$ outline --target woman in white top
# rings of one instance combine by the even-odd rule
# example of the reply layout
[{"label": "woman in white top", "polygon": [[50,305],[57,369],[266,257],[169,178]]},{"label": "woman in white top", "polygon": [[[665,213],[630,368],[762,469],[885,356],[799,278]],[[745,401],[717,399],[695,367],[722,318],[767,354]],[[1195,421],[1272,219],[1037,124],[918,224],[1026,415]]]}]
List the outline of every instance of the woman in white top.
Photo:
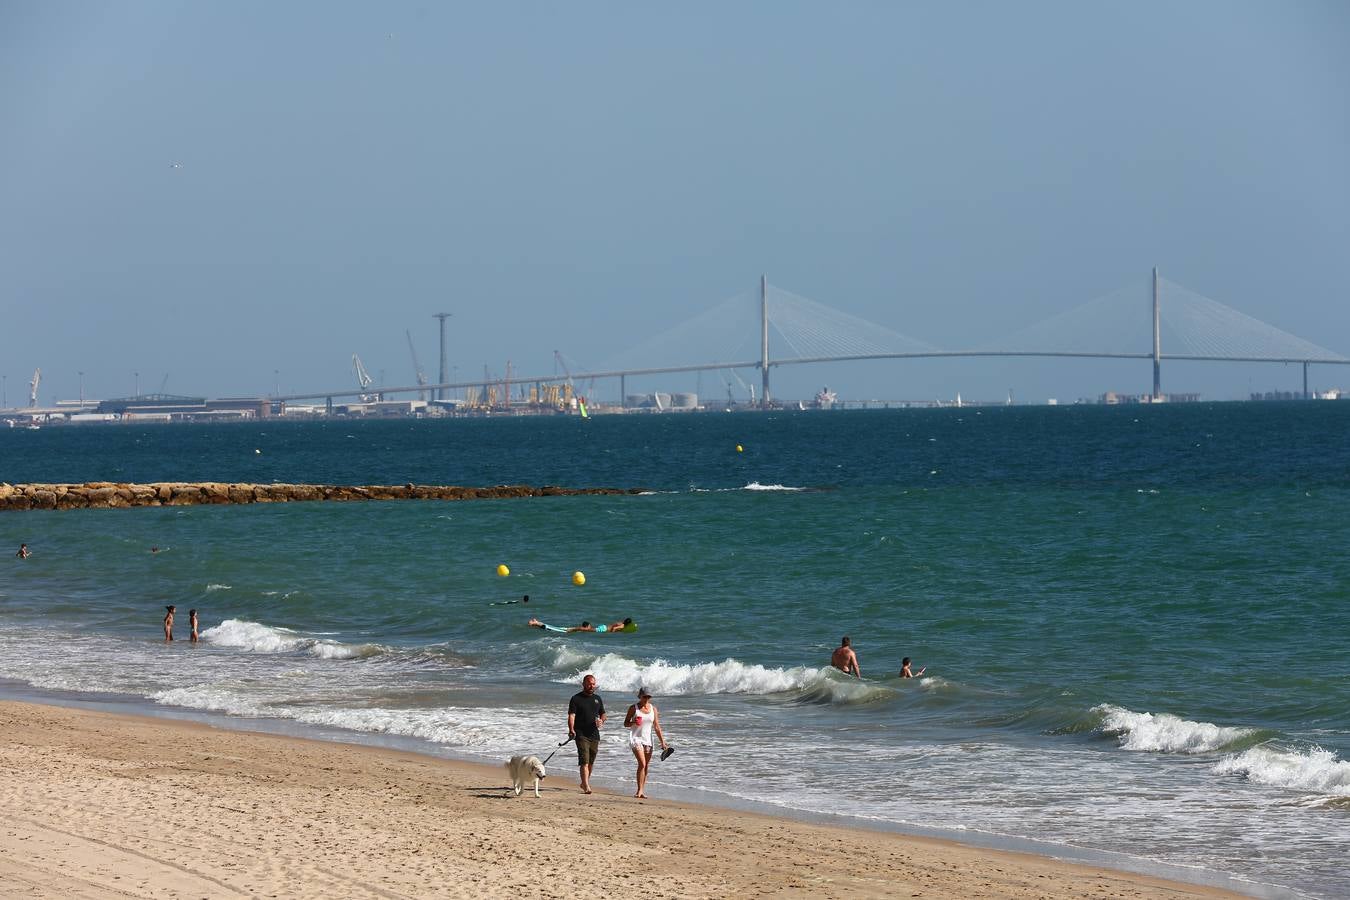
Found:
[{"label": "woman in white top", "polygon": [[661,744],[662,750],[666,749],[667,744],[659,722],[659,715],[656,707],[651,701],[651,693],[643,686],[638,691],[638,701],[627,709],[624,726],[630,729],[629,743],[637,761],[636,779],[637,785],[636,798],[646,798],[645,789],[649,765],[653,753],[652,736],[653,730]]}]

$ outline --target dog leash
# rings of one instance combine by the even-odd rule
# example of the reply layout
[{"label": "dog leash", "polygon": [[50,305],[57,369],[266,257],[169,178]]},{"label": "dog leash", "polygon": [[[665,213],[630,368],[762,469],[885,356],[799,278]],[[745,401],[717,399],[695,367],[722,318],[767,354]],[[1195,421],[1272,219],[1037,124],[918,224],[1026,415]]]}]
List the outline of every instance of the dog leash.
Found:
[{"label": "dog leash", "polygon": [[551,752],[543,761],[542,765],[547,765],[548,761],[556,754],[557,750],[561,748],[572,741],[574,737],[570,736],[563,742],[558,744],[554,751]]}]

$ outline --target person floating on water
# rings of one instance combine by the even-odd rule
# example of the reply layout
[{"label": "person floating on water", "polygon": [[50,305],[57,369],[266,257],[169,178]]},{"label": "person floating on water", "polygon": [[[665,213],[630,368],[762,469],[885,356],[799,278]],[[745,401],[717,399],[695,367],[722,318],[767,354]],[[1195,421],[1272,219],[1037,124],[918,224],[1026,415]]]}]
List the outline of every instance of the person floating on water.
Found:
[{"label": "person floating on water", "polygon": [[172,630],[176,608],[173,604],[165,607],[167,611],[163,621],[165,642],[173,642],[173,637]]},{"label": "person floating on water", "polygon": [[198,619],[197,609],[191,609],[189,612],[190,638],[190,642],[194,643],[199,642]]},{"label": "person floating on water", "polygon": [[523,603],[527,605],[530,601],[529,595],[525,595],[519,600],[515,600],[496,602],[491,603],[490,605],[513,605]]},{"label": "person floating on water", "polygon": [[835,649],[831,657],[831,665],[847,675],[851,673],[854,677],[861,678],[860,668],[856,654],[851,645],[851,638],[845,634],[842,638],[840,647]]},{"label": "person floating on water", "polygon": [[26,543],[22,543],[15,556],[21,559],[26,559],[31,556],[31,552]]},{"label": "person floating on water", "polygon": [[911,678],[921,676],[926,670],[926,666],[921,668],[917,673],[911,672],[911,661],[910,657],[904,657],[902,661],[902,666],[900,672],[900,678]]},{"label": "person floating on water", "polygon": [[637,625],[631,617],[624,618],[624,620],[607,625],[603,624],[592,625],[589,621],[583,621],[580,625],[565,627],[556,626],[545,623],[536,618],[532,618],[527,622],[529,626],[560,633],[588,632],[597,633],[632,633],[637,631]]}]

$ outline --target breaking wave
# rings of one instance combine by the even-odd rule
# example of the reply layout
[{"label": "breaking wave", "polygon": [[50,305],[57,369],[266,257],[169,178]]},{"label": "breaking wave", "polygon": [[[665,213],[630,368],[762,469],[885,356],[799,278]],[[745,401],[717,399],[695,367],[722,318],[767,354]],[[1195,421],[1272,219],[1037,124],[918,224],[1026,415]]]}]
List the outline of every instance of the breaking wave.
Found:
[{"label": "breaking wave", "polygon": [[372,657],[385,651],[378,643],[348,644],[328,639],[317,638],[288,629],[244,620],[228,619],[220,624],[200,632],[202,640],[211,644],[257,653],[294,653],[303,652],[321,659],[349,659]]},{"label": "breaking wave", "polygon": [[555,649],[550,665],[555,671],[569,673],[562,681],[571,681],[584,670],[595,675],[603,690],[632,691],[644,685],[657,696],[731,694],[771,695],[795,694],[791,699],[805,702],[842,703],[866,702],[895,694],[892,690],[878,684],[844,677],[830,669],[805,666],[777,668],[745,663],[731,658],[716,662],[681,664],[659,659],[644,663],[613,653],[596,656],[565,647]]},{"label": "breaking wave", "polygon": [[1230,727],[1186,720],[1171,714],[1140,713],[1109,704],[1103,704],[1092,709],[1102,717],[1100,732],[1118,738],[1120,747],[1124,750],[1187,754],[1198,754],[1237,749],[1261,739],[1264,734],[1257,729],[1242,727]]},{"label": "breaking wave", "polygon": [[1339,759],[1335,753],[1316,746],[1304,752],[1261,745],[1220,760],[1212,770],[1218,775],[1241,775],[1253,782],[1294,790],[1318,793],[1335,797],[1350,797],[1350,762]]}]

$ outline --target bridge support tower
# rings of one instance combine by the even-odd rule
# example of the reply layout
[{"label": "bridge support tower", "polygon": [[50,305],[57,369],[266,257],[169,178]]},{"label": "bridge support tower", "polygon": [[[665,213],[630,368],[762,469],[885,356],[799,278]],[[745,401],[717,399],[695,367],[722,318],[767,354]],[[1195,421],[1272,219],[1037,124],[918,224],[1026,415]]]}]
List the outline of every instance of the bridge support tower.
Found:
[{"label": "bridge support tower", "polygon": [[[440,355],[439,373],[438,382],[442,385],[447,383],[446,321],[452,314],[446,313],[437,313],[432,315],[440,321],[439,343]],[[445,400],[445,388],[441,387],[436,390],[436,399],[440,401]]]},{"label": "bridge support tower", "polygon": [[763,410],[769,408],[770,402],[769,345],[769,326],[767,292],[767,275],[761,275],[761,357],[762,387],[760,405]]},{"label": "bridge support tower", "polygon": [[1153,369],[1153,379],[1152,396],[1155,401],[1161,400],[1160,367],[1160,303],[1158,269],[1154,267],[1152,273],[1153,297],[1153,349],[1152,353]]}]

